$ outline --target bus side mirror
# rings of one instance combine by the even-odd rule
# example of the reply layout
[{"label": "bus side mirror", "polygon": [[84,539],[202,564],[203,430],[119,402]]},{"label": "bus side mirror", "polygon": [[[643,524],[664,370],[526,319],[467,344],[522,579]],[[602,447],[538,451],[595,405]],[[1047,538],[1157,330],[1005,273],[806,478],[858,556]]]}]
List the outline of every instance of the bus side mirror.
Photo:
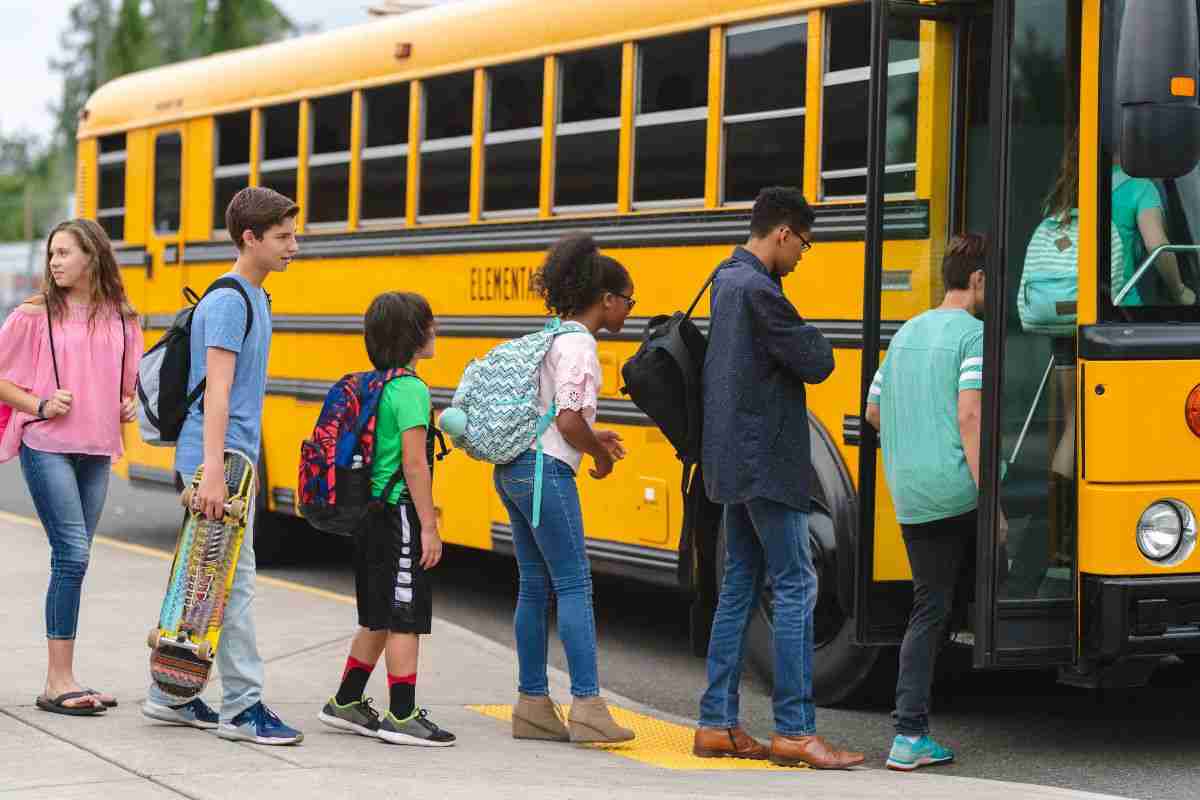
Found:
[{"label": "bus side mirror", "polygon": [[1200,37],[1195,0],[1127,0],[1120,32],[1117,66],[1117,94],[1116,123],[1122,169],[1131,176],[1155,179],[1176,178],[1190,173],[1200,161],[1200,106],[1197,94],[1197,80],[1200,76]]}]

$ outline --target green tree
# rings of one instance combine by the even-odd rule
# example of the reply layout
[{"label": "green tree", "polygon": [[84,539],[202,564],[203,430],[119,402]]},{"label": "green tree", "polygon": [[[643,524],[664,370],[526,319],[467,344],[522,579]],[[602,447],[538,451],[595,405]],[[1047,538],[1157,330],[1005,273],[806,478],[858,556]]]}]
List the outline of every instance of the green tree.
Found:
[{"label": "green tree", "polygon": [[56,146],[68,151],[72,163],[78,117],[88,98],[107,77],[107,59],[113,32],[113,14],[109,0],[78,0],[69,11],[68,26],[59,36],[59,51],[64,54],[61,59],[51,58],[49,67],[62,75],[63,85],[59,101],[50,105],[55,118]]},{"label": "green tree", "polygon": [[157,65],[160,61],[160,56],[152,38],[146,21],[143,16],[141,0],[122,0],[106,61],[105,79],[110,79]]},{"label": "green tree", "polygon": [[297,26],[270,0],[215,0],[215,3],[200,1],[196,7],[204,6],[203,22],[197,42],[204,53],[216,53],[228,50],[252,46],[284,38],[297,32]]}]

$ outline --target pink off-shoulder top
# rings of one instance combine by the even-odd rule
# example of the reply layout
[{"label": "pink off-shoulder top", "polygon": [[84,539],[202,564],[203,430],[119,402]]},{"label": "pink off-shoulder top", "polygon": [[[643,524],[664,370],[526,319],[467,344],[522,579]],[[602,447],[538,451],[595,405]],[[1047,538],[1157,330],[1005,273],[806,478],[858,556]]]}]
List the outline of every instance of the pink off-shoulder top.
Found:
[{"label": "pink off-shoulder top", "polygon": [[[123,453],[120,416],[121,398],[133,396],[137,366],[143,347],[143,334],[135,319],[125,319],[123,344],[121,318],[115,313],[102,313],[90,321],[88,305],[69,304],[63,320],[54,320],[53,341],[61,388],[73,392],[72,410],[59,418],[31,423],[37,417],[0,405],[0,463],[16,456],[22,443],[33,449],[50,452],[120,457]],[[23,306],[13,311],[0,329],[0,377],[43,399],[52,395],[57,387],[44,306]]]}]

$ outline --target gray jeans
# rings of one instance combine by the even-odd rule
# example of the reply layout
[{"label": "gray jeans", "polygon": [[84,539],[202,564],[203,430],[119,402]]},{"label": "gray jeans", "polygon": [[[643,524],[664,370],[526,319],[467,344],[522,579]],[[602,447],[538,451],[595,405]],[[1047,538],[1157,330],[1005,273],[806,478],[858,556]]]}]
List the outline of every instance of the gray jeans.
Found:
[{"label": "gray jeans", "polygon": [[931,689],[937,655],[943,645],[957,589],[969,592],[974,571],[976,535],[976,511],[961,516],[915,525],[901,525],[913,577],[914,591],[913,606],[899,655],[899,673],[896,691],[896,731],[901,735],[920,736],[928,733]]}]

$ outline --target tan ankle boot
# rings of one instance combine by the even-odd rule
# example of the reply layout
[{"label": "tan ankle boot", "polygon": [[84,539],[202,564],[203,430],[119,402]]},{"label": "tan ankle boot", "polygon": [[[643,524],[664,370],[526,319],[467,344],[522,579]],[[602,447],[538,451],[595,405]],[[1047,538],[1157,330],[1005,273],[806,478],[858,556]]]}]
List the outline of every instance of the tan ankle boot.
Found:
[{"label": "tan ankle boot", "polygon": [[569,741],[569,735],[558,708],[548,696],[533,696],[520,694],[518,702],[513,711],[512,722],[512,734],[514,739],[529,739],[559,741]]},{"label": "tan ankle boot", "polygon": [[602,698],[598,697],[575,698],[571,707],[568,722],[568,728],[571,741],[581,743],[615,743],[631,741],[635,736],[634,731],[620,726],[614,721],[606,703]]}]

